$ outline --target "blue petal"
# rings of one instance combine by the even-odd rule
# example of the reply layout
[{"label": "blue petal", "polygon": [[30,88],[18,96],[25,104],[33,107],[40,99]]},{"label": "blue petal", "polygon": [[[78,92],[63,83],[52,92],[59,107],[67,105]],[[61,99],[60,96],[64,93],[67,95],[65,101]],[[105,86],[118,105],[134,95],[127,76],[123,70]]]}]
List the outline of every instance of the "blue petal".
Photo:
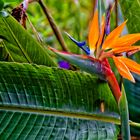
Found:
[{"label": "blue petal", "polygon": [[66,32],[65,31],[66,34],[77,46],[81,47],[87,44],[86,43],[85,41],[81,42],[80,42],[76,40]]},{"label": "blue petal", "polygon": [[81,42],[80,42],[76,40],[66,32],[65,32],[70,39],[79,47],[84,51],[85,51],[85,52],[88,56],[90,54],[90,50],[88,46],[86,46],[86,42],[85,41]]},{"label": "blue petal", "polygon": [[79,47],[84,51],[86,51],[84,52],[88,55],[90,55],[90,50],[88,46],[81,46],[83,47]]}]

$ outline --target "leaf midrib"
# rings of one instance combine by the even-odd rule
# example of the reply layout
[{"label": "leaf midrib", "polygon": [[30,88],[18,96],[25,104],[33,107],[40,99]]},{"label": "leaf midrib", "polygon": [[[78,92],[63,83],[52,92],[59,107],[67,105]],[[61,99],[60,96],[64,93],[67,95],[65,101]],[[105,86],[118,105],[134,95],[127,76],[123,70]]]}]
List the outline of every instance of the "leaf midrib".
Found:
[{"label": "leaf midrib", "polygon": [[3,40],[2,43],[6,50],[12,61],[14,62],[14,59],[7,48]]},{"label": "leaf midrib", "polygon": [[22,47],[21,45],[16,38],[16,37],[10,28],[10,27],[6,20],[4,18],[2,19],[5,24],[7,25],[7,30],[8,28],[13,37],[15,41],[19,47],[19,48],[27,61],[29,62],[27,63],[32,63],[32,62],[28,55]]},{"label": "leaf midrib", "polygon": [[94,120],[106,122],[113,123],[119,125],[120,125],[120,119],[118,117],[114,117],[101,114],[89,114],[83,113],[85,114],[81,113],[69,112],[57,110],[45,109],[44,111],[43,109],[23,108],[15,106],[0,106],[0,110],[13,111],[15,112],[30,113],[42,115],[52,115],[57,116],[74,118],[79,119],[90,120]]}]

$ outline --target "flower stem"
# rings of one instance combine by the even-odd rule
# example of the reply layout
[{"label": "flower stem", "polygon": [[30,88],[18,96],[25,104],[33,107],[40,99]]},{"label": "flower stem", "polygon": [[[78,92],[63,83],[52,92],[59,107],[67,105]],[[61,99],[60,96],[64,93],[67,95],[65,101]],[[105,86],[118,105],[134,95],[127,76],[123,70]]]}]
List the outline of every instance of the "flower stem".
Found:
[{"label": "flower stem", "polygon": [[49,12],[48,8],[46,7],[42,1],[43,0],[38,0],[38,2],[43,11],[47,18],[54,33],[57,39],[62,47],[63,51],[68,51],[68,50],[65,43],[61,33],[59,29],[55,23],[53,19],[53,18]]},{"label": "flower stem", "polygon": [[122,95],[120,89],[119,85],[113,72],[111,75],[107,76],[107,80],[111,90],[112,90],[112,92],[117,102],[118,103],[121,96]]},{"label": "flower stem", "polygon": [[105,59],[101,62],[105,65],[104,71],[106,76],[106,79],[109,85],[110,89],[111,89],[114,96],[117,102],[118,103],[122,94],[117,80],[112,70],[111,69],[110,65],[107,59]]},{"label": "flower stem", "polygon": [[117,28],[118,24],[118,0],[115,0],[115,15],[116,13],[115,25]]}]

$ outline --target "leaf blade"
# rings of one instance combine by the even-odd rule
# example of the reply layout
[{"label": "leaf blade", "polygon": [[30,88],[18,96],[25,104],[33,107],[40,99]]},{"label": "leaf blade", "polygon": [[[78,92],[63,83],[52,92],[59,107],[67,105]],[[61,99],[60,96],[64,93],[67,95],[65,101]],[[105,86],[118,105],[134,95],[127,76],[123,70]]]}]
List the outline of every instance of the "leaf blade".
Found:
[{"label": "leaf blade", "polygon": [[122,132],[122,136],[124,140],[130,140],[131,139],[130,134],[129,118],[128,104],[127,101],[125,90],[123,86],[122,87],[122,97],[121,95],[120,100],[118,104],[120,112],[121,120],[121,126]]},{"label": "leaf blade", "polygon": [[[0,33],[0,38],[2,38],[6,48],[14,60],[14,61],[19,62],[33,63],[45,65],[51,66],[55,66],[55,64],[48,54],[48,50],[44,48],[29,35],[25,29],[11,16],[10,15],[5,17],[4,18],[1,14],[0,17],[0,26],[1,24]],[[23,57],[23,58],[19,60],[19,57]]]},{"label": "leaf blade", "polygon": [[[107,138],[113,138],[117,137],[117,131],[115,126],[110,125],[98,122],[91,121],[87,121],[82,119],[74,118],[76,114],[80,114],[85,117],[85,120],[89,116],[92,118],[99,118],[97,109],[99,104],[100,100],[104,98],[104,88],[107,88],[106,93],[109,94],[110,92],[110,97],[104,99],[105,104],[108,109],[104,111],[108,112],[112,111],[116,112],[116,115],[111,113],[111,116],[118,117],[117,113],[118,113],[117,105],[113,107],[111,101],[115,105],[116,103],[106,83],[98,84],[96,87],[92,85],[99,81],[93,82],[94,78],[88,74],[84,74],[76,72],[68,71],[56,68],[51,68],[43,66],[31,65],[27,64],[9,63],[4,63],[0,62],[0,92],[0,119],[1,133],[0,138],[18,137],[21,138],[23,137],[35,139],[36,135],[44,136],[48,138],[51,134],[53,138],[57,138],[58,131],[53,131],[53,129],[58,130],[61,128],[71,128],[72,130],[66,133],[59,133],[60,140],[63,136],[67,137],[72,134],[70,132],[72,131],[74,136],[80,137],[79,133],[88,128],[85,126],[90,126],[91,123],[92,132],[88,131],[88,137],[94,138],[96,139],[102,132],[103,136],[104,129],[95,136],[95,132],[97,132],[96,125],[100,127],[106,128],[106,132],[108,133]],[[94,92],[101,96],[94,98]],[[76,133],[78,127],[82,128]],[[86,132],[82,136],[86,137],[87,133]],[[91,104],[97,104],[97,108]],[[39,131],[39,129],[43,129],[45,131]],[[64,132],[65,129],[60,129]],[[101,86],[98,91],[96,90]],[[112,133],[110,135],[110,129]],[[25,126],[22,124],[26,124]]]}]

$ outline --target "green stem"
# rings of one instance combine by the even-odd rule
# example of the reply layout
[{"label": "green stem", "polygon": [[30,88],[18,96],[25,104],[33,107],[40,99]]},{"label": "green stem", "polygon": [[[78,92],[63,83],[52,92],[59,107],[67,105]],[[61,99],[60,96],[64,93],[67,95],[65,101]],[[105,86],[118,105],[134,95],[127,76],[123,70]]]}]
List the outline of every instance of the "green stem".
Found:
[{"label": "green stem", "polygon": [[129,117],[128,104],[126,96],[125,90],[122,84],[122,95],[118,103],[119,108],[120,112],[121,119],[121,123],[122,137],[123,140],[130,140],[131,136],[130,137],[130,132]]}]

